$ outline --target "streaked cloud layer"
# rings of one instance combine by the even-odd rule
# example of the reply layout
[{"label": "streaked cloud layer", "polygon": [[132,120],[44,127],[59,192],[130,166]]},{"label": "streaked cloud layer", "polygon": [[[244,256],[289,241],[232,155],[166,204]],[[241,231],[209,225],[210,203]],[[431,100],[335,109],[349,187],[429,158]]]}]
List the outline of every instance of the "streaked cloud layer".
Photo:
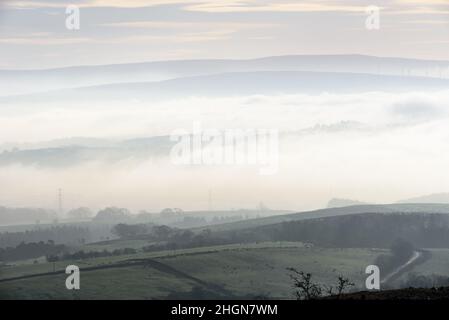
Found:
[{"label": "streaked cloud layer", "polygon": [[[261,56],[293,54],[359,54],[449,60],[449,0],[443,0],[382,0],[376,2],[381,14],[380,30],[370,31],[365,28],[366,8],[374,3],[368,1],[314,0],[305,1],[241,0],[68,0],[8,0],[0,3],[0,68],[45,68],[71,65],[117,63],[173,59],[230,58],[251,58]],[[69,5],[78,5],[81,11],[81,29],[76,31],[65,29],[65,8]]]}]

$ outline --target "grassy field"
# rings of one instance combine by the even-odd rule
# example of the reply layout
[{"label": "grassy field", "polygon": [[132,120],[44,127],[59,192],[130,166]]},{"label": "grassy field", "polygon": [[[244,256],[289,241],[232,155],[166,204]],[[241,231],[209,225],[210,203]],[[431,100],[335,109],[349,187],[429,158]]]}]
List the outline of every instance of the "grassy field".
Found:
[{"label": "grassy field", "polygon": [[134,267],[127,268],[107,269],[81,273],[81,290],[77,291],[70,291],[65,288],[65,283],[66,275],[62,274],[58,275],[41,277],[4,283],[0,283],[0,298],[3,299],[113,299],[163,299],[169,292],[178,291],[187,291],[194,286],[188,281],[182,281],[167,274],[150,268]]},{"label": "grassy field", "polygon": [[361,287],[364,280],[364,270],[367,265],[372,263],[378,253],[369,250],[359,249],[327,249],[298,247],[293,248],[242,249],[237,251],[227,251],[202,257],[190,255],[175,257],[168,257],[160,260],[166,263],[196,277],[200,277],[205,281],[221,285],[231,292],[236,293],[241,296],[265,296],[277,298],[292,298],[291,282],[286,268],[293,267],[313,274],[316,281],[325,284],[333,284],[339,274],[346,275]]},{"label": "grassy field", "polygon": [[[109,257],[79,261],[64,261],[55,264],[55,269],[61,271],[69,264],[77,264],[81,269],[81,291],[70,291],[65,288],[66,275],[62,273],[19,280],[0,282],[0,298],[75,299],[163,299],[169,297],[187,298],[204,294],[204,298],[211,297],[253,297],[292,298],[291,282],[286,267],[292,267],[312,273],[318,282],[332,284],[339,274],[346,275],[361,288],[364,281],[364,268],[374,260],[380,251],[365,249],[326,249],[314,247],[309,248],[300,243],[257,243],[259,244],[219,246],[185,250],[148,253],[140,253],[128,256]],[[6,279],[12,277],[53,271],[53,265],[48,263],[24,264],[0,268],[0,278]],[[86,268],[100,268],[93,270],[82,270]],[[139,262],[134,265],[130,259]]]}]

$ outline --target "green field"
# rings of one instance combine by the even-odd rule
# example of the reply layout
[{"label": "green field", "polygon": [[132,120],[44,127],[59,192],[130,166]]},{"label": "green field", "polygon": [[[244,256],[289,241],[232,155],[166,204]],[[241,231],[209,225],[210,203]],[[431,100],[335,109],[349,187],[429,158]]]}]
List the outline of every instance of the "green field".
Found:
[{"label": "green field", "polygon": [[[364,282],[364,268],[373,262],[380,251],[367,249],[328,249],[313,247],[307,247],[300,243],[257,243],[259,244],[221,246],[184,250],[149,253],[140,253],[128,256],[109,257],[76,261],[64,261],[55,264],[55,269],[61,271],[69,264],[77,264],[81,269],[81,291],[70,291],[65,288],[66,275],[62,273],[4,282],[0,282],[0,298],[39,299],[163,299],[173,297],[183,298],[200,297],[204,298],[229,297],[242,298],[267,297],[285,299],[293,298],[291,284],[286,267],[292,267],[312,273],[317,281],[331,285],[339,274],[347,276],[361,288]],[[1,267],[0,274],[1,279],[53,271],[53,263],[38,263]],[[96,270],[82,270],[87,267],[100,268]]]}]

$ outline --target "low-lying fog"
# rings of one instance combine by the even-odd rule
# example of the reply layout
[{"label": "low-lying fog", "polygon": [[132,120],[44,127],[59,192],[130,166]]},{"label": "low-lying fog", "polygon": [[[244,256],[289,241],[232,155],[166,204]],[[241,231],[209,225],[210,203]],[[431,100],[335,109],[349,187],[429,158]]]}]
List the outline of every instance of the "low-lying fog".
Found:
[{"label": "low-lying fog", "polygon": [[[210,190],[213,209],[252,208],[262,201],[269,208],[300,210],[323,207],[330,198],[336,197],[357,199],[362,201],[384,203],[424,194],[449,191],[449,128],[448,124],[449,90],[440,92],[390,93],[377,92],[350,94],[293,95],[250,96],[222,98],[216,97],[195,97],[154,102],[137,101],[116,101],[74,104],[69,95],[64,103],[35,103],[3,105],[0,114],[0,185],[0,203],[5,206],[30,206],[57,208],[57,189],[63,188],[63,205],[65,209],[82,206],[97,208],[113,205],[138,210],[142,209],[156,211],[166,207],[177,207],[185,209],[208,209]],[[279,131],[279,156],[271,154],[267,160],[272,168],[271,174],[261,174],[261,168],[267,167],[267,163],[232,165],[175,165],[167,152],[148,158],[134,156],[132,151],[122,146],[123,157],[112,161],[108,158],[87,156],[78,158],[69,164],[59,164],[52,159],[51,147],[59,148],[75,144],[89,148],[111,147],[124,140],[157,136],[168,136],[180,130],[190,133],[195,125],[205,130],[242,129],[274,129]],[[66,139],[75,137],[99,138],[95,140]],[[32,158],[30,162],[23,161],[24,156]],[[22,150],[32,150],[24,154]]]}]

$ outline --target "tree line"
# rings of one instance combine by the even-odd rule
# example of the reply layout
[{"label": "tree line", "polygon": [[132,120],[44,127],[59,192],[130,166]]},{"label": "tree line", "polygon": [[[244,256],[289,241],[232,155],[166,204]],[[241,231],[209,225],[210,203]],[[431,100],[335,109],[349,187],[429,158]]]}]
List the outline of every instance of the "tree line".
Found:
[{"label": "tree line", "polygon": [[51,239],[46,242],[41,241],[39,242],[24,243],[24,241],[15,247],[0,248],[0,261],[4,262],[21,260],[28,259],[33,259],[49,255],[54,255],[58,254],[67,250],[67,246],[59,244],[55,244]]}]

